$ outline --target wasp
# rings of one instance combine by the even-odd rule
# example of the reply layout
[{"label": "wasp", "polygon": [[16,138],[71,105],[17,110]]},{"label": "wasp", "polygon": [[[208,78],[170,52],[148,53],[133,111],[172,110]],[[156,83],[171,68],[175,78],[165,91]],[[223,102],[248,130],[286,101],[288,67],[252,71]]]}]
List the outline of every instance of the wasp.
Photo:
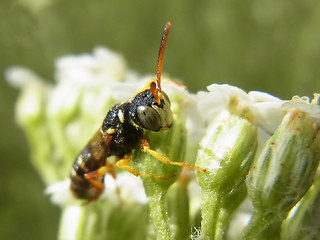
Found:
[{"label": "wasp", "polygon": [[[144,129],[156,132],[160,131],[167,130],[171,127],[173,121],[169,98],[165,92],[161,90],[161,76],[163,57],[171,24],[169,21],[165,26],[161,41],[158,57],[156,79],[152,79],[147,83],[143,89],[136,93],[131,102],[126,102],[113,106],[108,112],[101,126],[93,137],[76,158],[73,167],[70,177],[71,181],[70,189],[74,196],[79,199],[84,199],[89,202],[95,200],[100,196],[104,189],[104,175],[110,173],[115,179],[115,173],[114,168],[119,168],[137,176],[151,177],[161,179],[167,179],[168,177],[154,175],[145,173],[141,173],[129,165],[132,151],[140,142],[142,151],[150,154],[155,158],[164,163],[173,165],[184,166],[204,172],[206,170],[188,163],[171,161],[168,157],[151,149],[147,140],[143,134]],[[108,161],[111,157],[115,158],[115,162]]]}]

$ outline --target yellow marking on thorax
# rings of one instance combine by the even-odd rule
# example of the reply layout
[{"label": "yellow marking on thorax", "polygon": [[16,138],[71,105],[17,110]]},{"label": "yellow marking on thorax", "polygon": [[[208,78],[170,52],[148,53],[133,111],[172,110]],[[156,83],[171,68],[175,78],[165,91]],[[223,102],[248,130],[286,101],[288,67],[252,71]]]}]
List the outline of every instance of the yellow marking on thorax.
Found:
[{"label": "yellow marking on thorax", "polygon": [[122,110],[119,110],[118,115],[119,119],[121,123],[124,123],[125,119],[124,114]]},{"label": "yellow marking on thorax", "polygon": [[110,135],[114,134],[116,131],[114,128],[110,128],[108,129],[107,129],[106,133]]}]

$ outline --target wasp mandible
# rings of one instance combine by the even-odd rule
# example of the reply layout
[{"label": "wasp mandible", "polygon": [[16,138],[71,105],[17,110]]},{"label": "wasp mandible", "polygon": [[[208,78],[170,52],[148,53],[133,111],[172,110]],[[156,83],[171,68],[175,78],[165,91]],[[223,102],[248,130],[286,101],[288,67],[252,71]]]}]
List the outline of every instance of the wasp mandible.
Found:
[{"label": "wasp mandible", "polygon": [[[163,57],[171,24],[169,21],[165,26],[161,41],[158,58],[156,79],[152,79],[147,83],[143,89],[136,93],[132,101],[119,104],[112,107],[108,112],[100,128],[76,158],[73,167],[70,177],[71,181],[70,190],[76,198],[87,200],[89,202],[98,198],[104,190],[104,175],[109,173],[115,178],[115,173],[114,168],[119,168],[127,171],[136,176],[140,176],[151,177],[161,179],[167,179],[168,177],[149,174],[145,173],[141,173],[129,165],[132,151],[141,141],[141,149],[163,163],[188,167],[203,172],[206,170],[188,163],[182,162],[174,162],[164,155],[151,149],[146,138],[143,136],[143,130],[148,130],[156,132],[169,129],[173,121],[169,98],[165,92],[161,90],[161,77]],[[112,163],[108,162],[108,157],[115,157],[116,161]]]}]

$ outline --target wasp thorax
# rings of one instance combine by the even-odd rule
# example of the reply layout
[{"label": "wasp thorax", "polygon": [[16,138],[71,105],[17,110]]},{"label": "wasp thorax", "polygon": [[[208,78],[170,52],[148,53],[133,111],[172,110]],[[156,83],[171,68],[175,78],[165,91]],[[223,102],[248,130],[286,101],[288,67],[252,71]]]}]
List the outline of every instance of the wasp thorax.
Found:
[{"label": "wasp thorax", "polygon": [[[170,101],[167,95],[162,91],[160,99],[160,104],[156,103],[153,95],[149,89],[144,91],[137,94],[132,102],[132,113],[131,115],[135,124],[142,128],[153,131],[158,131],[167,129],[171,127],[172,123],[172,117],[171,106]],[[143,97],[144,101],[138,101],[142,99]]]}]

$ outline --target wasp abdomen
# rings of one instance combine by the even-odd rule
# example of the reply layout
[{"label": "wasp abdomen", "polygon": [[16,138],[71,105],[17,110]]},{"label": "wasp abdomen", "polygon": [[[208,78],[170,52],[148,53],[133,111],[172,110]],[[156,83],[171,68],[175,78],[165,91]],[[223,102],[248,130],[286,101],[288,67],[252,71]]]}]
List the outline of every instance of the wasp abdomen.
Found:
[{"label": "wasp abdomen", "polygon": [[[73,165],[73,170],[70,177],[71,179],[71,183],[70,188],[73,194],[76,198],[83,199],[90,199],[95,198],[101,193],[99,189],[97,189],[91,185],[89,181],[85,178],[84,174],[95,171],[105,164],[106,158],[111,154],[107,154],[106,148],[103,144],[98,144],[92,145],[89,143],[81,152],[77,157]],[[94,181],[99,181],[103,183],[103,177],[99,178]]]}]

